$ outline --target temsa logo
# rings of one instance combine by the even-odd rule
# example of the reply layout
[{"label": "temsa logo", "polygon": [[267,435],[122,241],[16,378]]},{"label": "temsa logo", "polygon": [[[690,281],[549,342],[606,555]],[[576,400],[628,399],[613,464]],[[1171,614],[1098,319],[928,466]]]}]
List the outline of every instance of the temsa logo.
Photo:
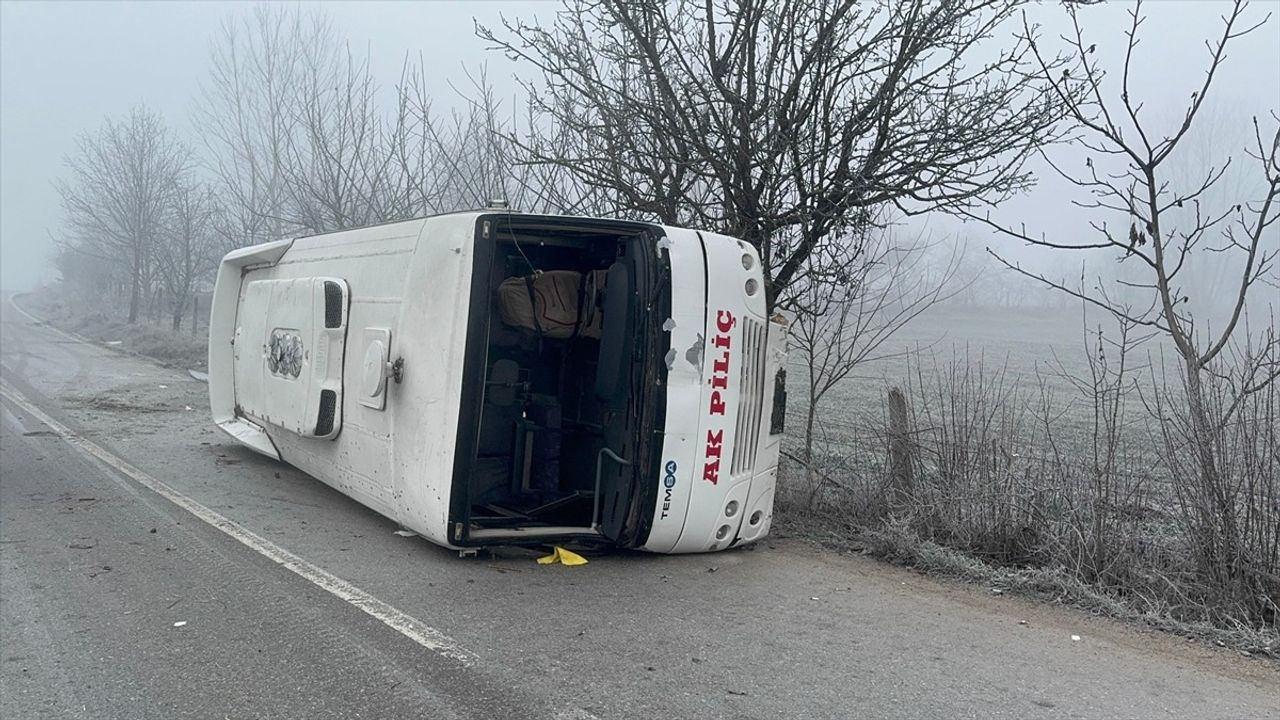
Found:
[{"label": "temsa logo", "polygon": [[668,460],[665,466],[665,473],[663,481],[664,486],[660,519],[665,519],[669,517],[673,494],[673,489],[677,482],[677,471],[678,467],[675,460]]},{"label": "temsa logo", "polygon": [[[712,372],[709,382],[712,388],[709,404],[708,414],[710,418],[724,417],[726,409],[726,402],[722,394],[728,388],[731,351],[731,332],[737,321],[731,312],[719,309],[716,316],[716,325],[717,333],[712,340],[712,346],[719,351],[719,355],[713,355]],[[723,420],[720,428],[708,428],[704,453],[704,479],[714,484],[718,483],[723,440]]]}]

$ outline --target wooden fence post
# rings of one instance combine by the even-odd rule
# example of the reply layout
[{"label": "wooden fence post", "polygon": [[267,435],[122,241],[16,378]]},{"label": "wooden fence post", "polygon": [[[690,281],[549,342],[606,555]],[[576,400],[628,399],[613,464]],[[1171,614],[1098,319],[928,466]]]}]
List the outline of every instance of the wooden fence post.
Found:
[{"label": "wooden fence post", "polygon": [[888,427],[891,503],[895,509],[902,509],[910,505],[913,497],[913,470],[912,441],[905,395],[901,389],[895,386],[890,388],[888,396]]}]

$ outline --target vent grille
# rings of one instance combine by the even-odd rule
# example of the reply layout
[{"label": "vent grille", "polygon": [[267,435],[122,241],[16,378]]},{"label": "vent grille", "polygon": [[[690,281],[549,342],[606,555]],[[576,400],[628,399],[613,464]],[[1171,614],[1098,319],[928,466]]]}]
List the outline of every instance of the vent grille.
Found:
[{"label": "vent grille", "polygon": [[320,436],[326,436],[332,432],[334,424],[336,408],[336,393],[332,390],[325,389],[321,391],[318,417],[315,429],[315,435]]},{"label": "vent grille", "polygon": [[325,327],[329,329],[341,328],[344,302],[344,294],[342,288],[338,283],[331,281],[325,281],[324,286],[325,308]]},{"label": "vent grille", "polygon": [[738,383],[740,396],[737,413],[731,469],[731,475],[751,470],[755,464],[762,421],[762,404],[764,395],[765,377],[766,326],[762,323],[744,317],[742,325],[742,347]]}]

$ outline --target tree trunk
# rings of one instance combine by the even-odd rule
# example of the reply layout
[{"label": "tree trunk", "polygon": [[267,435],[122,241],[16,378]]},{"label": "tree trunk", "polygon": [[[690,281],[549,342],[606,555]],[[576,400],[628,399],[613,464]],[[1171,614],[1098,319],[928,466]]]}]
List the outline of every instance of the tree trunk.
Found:
[{"label": "tree trunk", "polygon": [[811,392],[809,400],[809,406],[806,417],[804,459],[807,484],[811,488],[807,504],[808,510],[813,510],[816,504],[818,495],[821,488],[821,480],[817,478],[813,466],[813,442],[816,413],[816,399]]},{"label": "tree trunk", "polygon": [[1218,467],[1215,442],[1218,429],[1210,417],[1204,395],[1199,358],[1189,356],[1185,358],[1187,376],[1186,389],[1192,427],[1192,438],[1198,466],[1199,502],[1203,512],[1217,513],[1205,518],[1206,522],[1200,531],[1211,535],[1198,544],[1207,551],[1201,560],[1208,575],[1218,577],[1223,587],[1231,587],[1238,592],[1234,585],[1241,580],[1239,544],[1240,540],[1235,503],[1223,482]]},{"label": "tree trunk", "polygon": [[133,324],[137,322],[139,313],[141,289],[141,280],[139,271],[135,268],[132,273],[129,307],[128,323]]},{"label": "tree trunk", "polygon": [[169,292],[170,298],[171,331],[175,333],[180,332],[182,323],[185,315],[188,296],[188,292],[184,290],[177,290]]}]

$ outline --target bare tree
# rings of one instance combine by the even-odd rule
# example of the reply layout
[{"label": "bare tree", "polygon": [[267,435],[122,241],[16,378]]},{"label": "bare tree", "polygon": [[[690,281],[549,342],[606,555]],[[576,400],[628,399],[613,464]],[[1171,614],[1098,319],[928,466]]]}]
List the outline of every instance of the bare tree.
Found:
[{"label": "bare tree", "polygon": [[293,131],[285,137],[286,154],[283,169],[285,204],[281,211],[287,225],[312,233],[364,226],[390,219],[395,192],[392,171],[392,158],[377,101],[377,85],[369,71],[368,57],[356,57],[348,47],[344,57],[335,62],[329,57],[308,58],[297,82]]},{"label": "bare tree", "polygon": [[508,199],[522,208],[529,208],[516,195],[514,164],[510,156],[510,145],[504,141],[505,113],[487,80],[484,70],[468,77],[471,87],[465,92],[455,88],[455,93],[465,103],[463,108],[444,115],[433,113],[433,99],[428,90],[426,69],[420,59],[414,64],[406,63],[398,93],[397,115],[394,121],[391,146],[409,214],[427,214],[480,206],[492,199]]},{"label": "bare tree", "polygon": [[123,295],[129,285],[128,265],[120,258],[102,254],[79,239],[55,238],[57,249],[53,262],[59,273],[67,299],[75,302],[78,308],[100,309],[110,297]]},{"label": "bare tree", "polygon": [[904,242],[890,232],[870,227],[848,241],[825,244],[810,260],[810,270],[793,285],[792,305],[797,317],[791,328],[791,343],[806,371],[805,383],[806,409],[801,462],[805,467],[810,489],[809,506],[813,507],[827,477],[816,470],[814,452],[821,406],[827,395],[861,366],[875,361],[906,357],[907,352],[889,350],[885,344],[909,322],[956,292],[957,255],[942,267],[929,268],[933,244],[918,236]]},{"label": "bare tree", "polygon": [[68,222],[82,249],[104,257],[123,258],[127,264],[130,288],[128,321],[133,324],[138,319],[143,301],[151,287],[155,244],[163,231],[164,218],[178,177],[189,164],[189,152],[164,125],[161,117],[144,107],[135,107],[124,121],[107,120],[99,131],[79,138],[76,151],[66,160],[72,179],[58,184]]},{"label": "bare tree", "polygon": [[[1280,115],[1271,114],[1277,129],[1264,131],[1257,117],[1252,120],[1252,146],[1244,152],[1263,179],[1255,196],[1237,197],[1216,208],[1207,202],[1232,160],[1205,166],[1191,183],[1184,173],[1169,170],[1199,117],[1233,41],[1263,26],[1271,16],[1246,21],[1247,3],[1237,0],[1227,7],[1219,33],[1207,43],[1208,65],[1181,118],[1163,131],[1143,115],[1143,104],[1129,83],[1144,16],[1141,2],[1131,10],[1118,88],[1105,80],[1073,10],[1069,9],[1074,28],[1067,40],[1076,55],[1076,65],[1066,72],[1045,60],[1039,71],[1081,129],[1079,165],[1050,162],[1059,173],[1091,196],[1079,205],[1095,212],[1091,237],[1054,237],[995,222],[987,215],[971,215],[1005,235],[1037,247],[1055,250],[1108,253],[1129,270],[1116,285],[1073,286],[1049,274],[1033,272],[994,253],[1007,266],[1115,316],[1123,323],[1157,333],[1171,343],[1180,363],[1177,393],[1161,392],[1152,402],[1168,446],[1164,458],[1186,507],[1197,511],[1183,516],[1189,532],[1202,541],[1195,545],[1203,573],[1218,579],[1215,586],[1235,588],[1233,599],[1247,599],[1277,583],[1248,566],[1242,522],[1251,501],[1241,502],[1242,477],[1233,475],[1229,436],[1249,398],[1271,386],[1280,374],[1280,348],[1273,321],[1250,327],[1248,313],[1251,295],[1277,280],[1275,261],[1280,251],[1275,224],[1280,212]],[[1228,298],[1226,314],[1214,319],[1189,294],[1184,275],[1206,255],[1236,255],[1235,274],[1222,290]]]},{"label": "bare tree", "polygon": [[508,168],[497,130],[495,104],[490,94],[471,101],[466,111],[443,119],[433,115],[423,62],[406,60],[393,105],[386,105],[369,66],[369,52],[358,53],[345,45],[324,13],[262,6],[248,16],[235,16],[225,22],[215,48],[211,81],[205,88],[199,114],[219,184],[228,239],[232,246],[282,237],[286,233],[318,233],[473,206],[502,193],[485,194],[477,189],[502,184]]},{"label": "bare tree", "polygon": [[969,2],[817,0],[715,0],[707,2],[633,3],[620,0],[570,0],[549,27],[508,21],[503,34],[478,26],[479,37],[540,73],[542,84],[527,86],[536,115],[526,135],[511,135],[529,164],[562,166],[587,188],[608,198],[617,210],[676,224],[694,224],[744,238],[759,249],[766,268],[771,302],[804,273],[810,257],[832,238],[845,238],[865,220],[869,209],[892,203],[906,213],[965,207],[977,201],[996,202],[1032,183],[1023,162],[1036,147],[1053,139],[1062,100],[1023,70],[1030,57],[1031,38],[1005,33],[1006,22],[1025,3],[1019,0]]},{"label": "bare tree", "polygon": [[[582,188],[574,175],[561,165],[523,162],[526,155],[511,139],[522,123],[515,104],[505,105],[488,81],[487,67],[467,75],[468,85],[452,88],[464,107],[442,115],[433,113],[433,98],[428,91],[425,69],[421,60],[406,64],[398,90],[396,118],[389,124],[389,144],[398,176],[391,184],[400,190],[403,216],[449,211],[480,206],[499,198],[524,211],[596,215],[609,213],[613,208],[592,203],[597,198]],[[534,111],[522,122],[532,122]]]},{"label": "bare tree", "polygon": [[202,87],[194,115],[210,169],[215,174],[225,210],[220,219],[227,224],[221,229],[227,248],[279,239],[289,230],[286,217],[288,154],[303,116],[299,106],[307,79],[338,65],[341,49],[329,21],[323,14],[292,7],[263,4],[254,7],[251,12],[231,15],[222,23],[212,49],[210,77]]},{"label": "bare tree", "polygon": [[[1253,146],[1244,152],[1255,161],[1265,180],[1257,199],[1238,198],[1223,208],[1203,207],[1201,198],[1222,178],[1230,157],[1220,165],[1205,167],[1195,182],[1177,185],[1162,172],[1194,123],[1226,54],[1227,44],[1267,22],[1240,27],[1246,3],[1237,0],[1223,19],[1223,31],[1209,45],[1210,59],[1202,85],[1193,95],[1183,118],[1166,134],[1157,135],[1140,117],[1141,102],[1128,91],[1129,71],[1143,18],[1140,2],[1132,9],[1119,101],[1109,100],[1101,72],[1091,58],[1075,12],[1069,11],[1076,31],[1070,41],[1077,52],[1079,67],[1058,77],[1047,63],[1040,72],[1061,96],[1070,115],[1084,128],[1078,145],[1088,153],[1079,172],[1051,163],[1063,177],[1090,193],[1091,199],[1077,204],[1124,222],[1119,229],[1105,219],[1091,221],[1093,240],[1061,240],[992,221],[990,215],[968,214],[1007,236],[1034,246],[1058,250],[1109,250],[1122,263],[1137,264],[1141,280],[1119,282],[1124,285],[1149,291],[1137,306],[1115,302],[1104,287],[1077,289],[1046,274],[1029,272],[993,252],[1005,265],[1140,326],[1158,329],[1172,340],[1191,375],[1197,376],[1228,348],[1246,310],[1251,288],[1275,276],[1275,259],[1280,249],[1268,247],[1275,234],[1268,232],[1280,214],[1280,118],[1272,114],[1278,129],[1264,134],[1258,120],[1253,118]],[[1203,253],[1240,253],[1241,270],[1232,282],[1231,303],[1224,322],[1215,330],[1196,315],[1179,277]],[[1103,168],[1094,156],[1123,164],[1119,169]]]},{"label": "bare tree", "polygon": [[186,176],[175,180],[161,241],[156,243],[154,250],[157,269],[170,301],[170,311],[173,331],[179,331],[189,302],[200,281],[211,275],[217,264],[220,248],[215,227],[215,201],[211,190]]}]

